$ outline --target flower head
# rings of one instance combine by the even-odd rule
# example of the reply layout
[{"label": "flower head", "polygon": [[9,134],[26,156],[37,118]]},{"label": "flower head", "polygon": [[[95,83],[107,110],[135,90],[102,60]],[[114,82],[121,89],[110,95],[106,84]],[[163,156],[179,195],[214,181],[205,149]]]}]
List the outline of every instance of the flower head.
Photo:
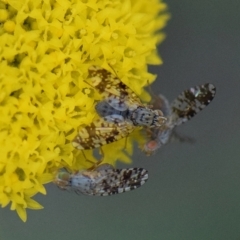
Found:
[{"label": "flower head", "polygon": [[[72,169],[78,169],[89,167],[89,163],[84,159],[81,152],[74,149],[71,143],[76,135],[78,127],[82,124],[89,124],[96,115],[93,105],[98,96],[84,81],[87,75],[87,70],[90,65],[99,65],[106,68],[110,66],[117,71],[121,79],[146,101],[149,97],[142,88],[156,77],[147,72],[147,64],[160,64],[161,60],[156,52],[156,46],[165,36],[157,30],[164,27],[169,17],[165,12],[167,6],[159,0],[95,0],[47,1],[23,0],[19,1],[7,0],[0,0],[0,6],[0,140],[0,204],[4,207],[11,201],[11,209],[16,211],[22,220],[26,222],[26,208],[39,209],[43,207],[30,198],[39,192],[46,194],[43,184],[52,181],[56,169],[66,166]],[[130,162],[130,157],[121,151],[125,144],[125,139],[103,148],[107,162],[114,164],[117,159],[126,162]],[[132,147],[128,138],[127,151],[131,155]],[[94,159],[91,151],[86,151],[87,158]]]}]

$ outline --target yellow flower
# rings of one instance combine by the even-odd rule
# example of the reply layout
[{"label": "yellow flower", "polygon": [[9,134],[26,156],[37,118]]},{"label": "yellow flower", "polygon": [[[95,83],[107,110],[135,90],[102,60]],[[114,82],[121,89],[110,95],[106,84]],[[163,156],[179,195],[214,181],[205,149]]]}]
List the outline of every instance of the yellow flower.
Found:
[{"label": "yellow flower", "polygon": [[[39,209],[43,207],[30,198],[39,192],[46,194],[43,184],[52,181],[55,171],[62,166],[66,166],[72,169],[79,169],[91,166],[83,157],[81,152],[74,149],[71,143],[76,135],[78,127],[82,124],[89,124],[96,115],[93,105],[98,96],[82,81],[86,78],[88,67],[95,64],[109,69],[109,64],[117,72],[123,81],[145,100],[150,100],[142,88],[156,77],[147,72],[147,64],[160,64],[161,60],[156,51],[156,45],[163,40],[165,34],[157,32],[164,27],[169,17],[166,12],[166,5],[159,0],[68,0],[54,1],[24,0],[0,0],[0,148],[0,204],[4,207],[11,202],[11,210],[16,210],[22,220],[26,222],[26,208]],[[118,159],[129,164],[132,147],[130,139],[127,140],[126,153],[122,151],[126,143],[125,139],[104,147],[105,161],[114,164]],[[86,151],[86,157],[93,160],[92,151]]]}]

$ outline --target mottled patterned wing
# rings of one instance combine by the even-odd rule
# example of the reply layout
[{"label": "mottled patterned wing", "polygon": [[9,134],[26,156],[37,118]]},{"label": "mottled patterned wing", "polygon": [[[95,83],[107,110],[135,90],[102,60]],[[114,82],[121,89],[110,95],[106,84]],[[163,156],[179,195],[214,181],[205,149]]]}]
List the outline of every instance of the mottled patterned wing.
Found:
[{"label": "mottled patterned wing", "polygon": [[128,87],[117,77],[107,70],[97,66],[91,66],[89,69],[89,76],[87,81],[90,85],[94,87],[103,95],[104,99],[96,104],[96,110],[100,117],[104,117],[113,115],[115,116],[119,115],[123,119],[129,120],[136,126],[159,127],[165,122],[165,118],[160,110],[153,110],[148,107],[143,105],[140,100],[132,90]]},{"label": "mottled patterned wing", "polygon": [[135,93],[116,76],[107,70],[98,66],[91,66],[88,71],[89,71],[89,74],[87,82],[92,86],[95,87],[108,103],[117,110],[124,111],[128,109],[134,109],[138,106],[142,105],[142,104],[140,100]]},{"label": "mottled patterned wing", "polygon": [[77,193],[94,196],[108,196],[129,191],[136,189],[143,185],[148,179],[148,173],[146,169],[140,168],[116,169],[102,167],[104,168],[96,170],[90,171],[86,170],[75,174],[71,174],[64,172],[58,172],[55,182],[61,189],[71,190]]},{"label": "mottled patterned wing", "polygon": [[120,139],[126,137],[133,131],[134,127],[131,122],[125,121],[123,121],[116,116],[116,118],[112,118],[115,116],[111,116],[111,119],[100,118],[90,124],[89,126],[83,127],[79,129],[77,137],[72,142],[73,146],[80,150],[97,148],[107,144],[111,143]]},{"label": "mottled patterned wing", "polygon": [[99,177],[95,179],[94,184],[93,182],[94,187],[93,188],[85,189],[86,190],[80,193],[83,193],[88,195],[103,196],[107,196],[125,192],[133,190],[142,186],[148,179],[148,171],[142,168],[130,168],[128,169],[109,169],[98,171]]},{"label": "mottled patterned wing", "polygon": [[172,124],[177,125],[179,125],[189,120],[193,117],[204,108],[212,101],[214,97],[216,92],[216,87],[212,84],[209,83],[197,86],[196,86],[184,91],[175,99],[171,105],[172,111],[171,118]]},{"label": "mottled patterned wing", "polygon": [[[164,114],[168,119],[165,124],[165,125],[159,128],[149,129],[147,134],[150,136],[150,140],[146,142],[142,150],[147,155],[151,155],[157,151],[160,147],[168,143],[171,138],[172,138],[174,127],[183,123],[189,120],[193,117],[200,111],[204,108],[212,101],[214,97],[216,92],[216,88],[211,84],[207,83],[202,85],[196,86],[184,91],[175,99],[170,106],[168,102],[164,96],[160,95],[153,101],[153,109],[159,108]],[[193,140],[189,138],[182,138],[175,134],[176,139],[183,141],[193,142]]]}]

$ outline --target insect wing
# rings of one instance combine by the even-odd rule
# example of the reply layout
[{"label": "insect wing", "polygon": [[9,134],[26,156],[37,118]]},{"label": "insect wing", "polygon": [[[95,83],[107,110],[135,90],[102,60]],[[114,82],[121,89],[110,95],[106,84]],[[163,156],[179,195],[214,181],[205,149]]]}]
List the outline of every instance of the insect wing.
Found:
[{"label": "insect wing", "polygon": [[89,71],[88,81],[90,81],[90,85],[96,88],[99,92],[110,105],[116,109],[121,111],[125,111],[128,107],[130,109],[134,108],[133,109],[142,104],[140,100],[135,93],[116,76],[109,71],[105,69],[98,66],[91,66],[88,71]]},{"label": "insect wing", "polygon": [[175,99],[171,105],[172,111],[172,116],[171,118],[172,122],[175,126],[180,125],[185,122],[189,120],[193,117],[210,103],[213,99],[215,95],[216,91],[215,85],[207,83],[202,85],[196,86],[184,91]]},{"label": "insect wing", "polygon": [[98,196],[107,196],[125,192],[133,190],[143,185],[148,179],[148,173],[146,169],[140,168],[130,168],[128,169],[105,169],[97,171],[84,171],[81,175],[77,175],[72,177],[72,187],[75,192],[87,195]]},{"label": "insect wing", "polygon": [[107,175],[106,181],[104,181],[99,184],[101,190],[97,191],[96,195],[102,196],[106,196],[125,192],[133,190],[142,186],[148,179],[148,171],[142,168],[130,168],[128,169],[115,169],[111,170],[111,169],[107,170],[104,172],[101,171],[102,173]]},{"label": "insect wing", "polygon": [[161,110],[164,116],[167,117],[171,114],[171,109],[170,104],[166,97],[164,95],[160,94],[157,96],[153,96],[153,101],[151,102],[152,108],[152,109],[157,110],[157,109]]},{"label": "insect wing", "polygon": [[110,120],[104,120],[104,118],[100,118],[93,122],[88,126],[81,128],[80,129],[76,138],[72,141],[73,146],[80,150],[97,148],[103,145],[111,143],[120,139],[126,137],[133,131],[134,127],[131,123],[132,122],[125,121],[121,121],[120,122],[118,118],[111,118],[111,122]]},{"label": "insect wing", "polygon": [[109,164],[103,164],[98,166],[94,171],[86,170],[71,174],[64,171],[60,170],[56,176],[54,182],[58,187],[62,189],[76,192],[78,194],[82,194],[96,196],[108,196],[129,191],[133,190],[142,186],[148,179],[148,171],[142,168],[115,169]]},{"label": "insect wing", "polygon": [[[174,132],[174,127],[183,123],[189,120],[193,117],[200,111],[208,105],[213,99],[215,95],[216,91],[215,87],[211,84],[205,84],[196,86],[184,91],[175,99],[171,105],[169,105],[168,100],[162,95],[157,96],[152,103],[154,109],[160,109],[168,119],[165,124],[165,125],[159,128],[150,129],[148,132],[151,139],[145,143],[142,150],[148,155],[155,153],[161,146],[167,144],[173,136],[178,136]],[[188,138],[184,139],[179,137],[175,139],[182,141],[192,142],[192,140]]]}]

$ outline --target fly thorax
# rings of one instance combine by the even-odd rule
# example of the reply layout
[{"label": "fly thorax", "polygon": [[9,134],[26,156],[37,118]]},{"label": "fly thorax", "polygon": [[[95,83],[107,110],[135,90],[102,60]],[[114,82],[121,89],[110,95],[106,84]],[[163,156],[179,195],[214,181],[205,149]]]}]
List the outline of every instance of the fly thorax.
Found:
[{"label": "fly thorax", "polygon": [[165,121],[166,120],[163,116],[162,112],[159,110],[153,110],[149,108],[145,107],[139,107],[133,111],[131,115],[131,120],[135,126],[143,126],[152,127],[161,126]]}]

